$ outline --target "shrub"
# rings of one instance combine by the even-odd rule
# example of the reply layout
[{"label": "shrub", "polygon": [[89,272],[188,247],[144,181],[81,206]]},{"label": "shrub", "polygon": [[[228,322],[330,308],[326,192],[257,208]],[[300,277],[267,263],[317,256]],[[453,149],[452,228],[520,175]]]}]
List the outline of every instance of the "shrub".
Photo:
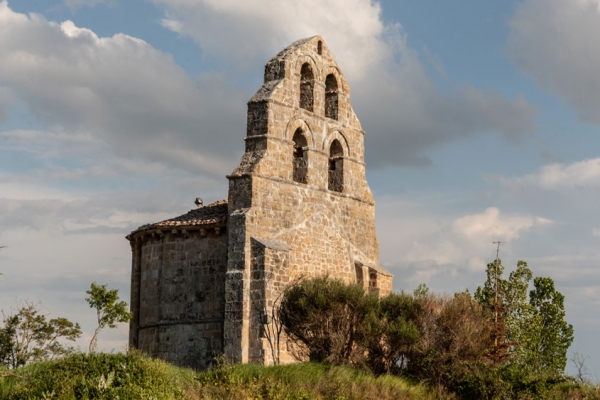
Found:
[{"label": "shrub", "polygon": [[15,373],[3,378],[0,387],[0,398],[13,399],[38,399],[42,398],[75,399],[157,398],[164,399],[183,399],[185,386],[193,382],[193,372],[174,367],[162,361],[151,359],[136,352],[130,352],[126,354],[74,354],[58,360],[35,363],[13,371]]},{"label": "shrub", "polygon": [[369,311],[361,325],[361,339],[360,344],[364,350],[365,357],[364,364],[372,371],[376,373],[400,372],[406,365],[408,351],[418,341],[419,333],[415,323],[420,307],[419,301],[412,296],[402,293],[395,294],[393,293],[380,299],[371,298],[367,308]]},{"label": "shrub", "polygon": [[356,344],[360,336],[361,324],[368,312],[370,302],[364,300],[368,297],[361,286],[353,284],[347,285],[340,281],[331,279],[326,276],[301,281],[298,285],[293,286],[285,291],[279,310],[279,317],[283,324],[286,335],[292,340],[307,348],[310,361],[337,363],[341,364],[353,362],[356,357],[360,357]]},{"label": "shrub", "polygon": [[452,380],[449,375],[460,366],[466,363],[486,363],[486,356],[493,343],[491,339],[491,329],[483,309],[476,300],[472,299],[469,294],[461,293],[453,297],[447,296],[428,295],[420,298],[419,310],[416,316],[416,322],[419,332],[419,339],[410,349],[408,353],[409,362],[404,373],[419,380],[427,380],[433,383],[440,383],[446,385]]}]

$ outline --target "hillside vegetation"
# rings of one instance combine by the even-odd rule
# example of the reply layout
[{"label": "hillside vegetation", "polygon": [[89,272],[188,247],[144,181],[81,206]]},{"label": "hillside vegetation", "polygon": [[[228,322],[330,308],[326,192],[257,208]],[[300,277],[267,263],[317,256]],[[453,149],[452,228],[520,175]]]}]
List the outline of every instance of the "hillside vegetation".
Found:
[{"label": "hillside vegetation", "polygon": [[[260,310],[270,317],[263,321],[262,332],[269,345],[264,356],[276,366],[226,365],[223,355],[215,358],[215,368],[202,372],[177,367],[133,351],[126,354],[93,354],[94,339],[89,354],[75,353],[72,348],[63,346],[58,337],[70,340],[80,334],[79,326],[64,319],[47,319],[34,305],[26,304],[17,314],[6,317],[0,332],[0,399],[353,399],[466,399],[510,400],[515,399],[600,399],[600,387],[587,380],[583,357],[574,362],[578,372],[576,378],[566,375],[567,352],[574,338],[573,327],[567,323],[563,297],[550,277],[534,277],[526,262],[520,261],[507,279],[503,278],[504,268],[498,258],[487,267],[487,280],[472,294],[468,291],[447,295],[433,294],[422,284],[412,294],[401,292],[381,296],[374,290],[322,276],[300,280],[286,288],[271,309]],[[279,366],[282,339],[288,341],[293,357],[307,362]],[[100,330],[104,307],[97,307]],[[130,317],[122,303],[123,319]]]},{"label": "hillside vegetation", "polygon": [[[567,358],[567,351],[573,340],[573,327],[565,321],[564,296],[556,290],[552,278],[533,276],[526,263],[520,261],[507,280],[502,277],[503,267],[498,259],[488,265],[486,282],[473,295],[468,291],[456,293],[452,296],[431,294],[423,284],[412,294],[401,292],[380,297],[376,291],[366,290],[362,286],[324,277],[305,279],[287,289],[284,293],[270,324],[280,326],[303,359],[337,365],[346,365],[381,376],[396,376],[437,387],[442,387],[462,399],[558,399],[599,398],[598,388],[589,385],[583,375],[575,379],[564,374]],[[272,352],[276,363],[278,352]]]},{"label": "hillside vegetation", "polygon": [[[32,363],[24,367],[0,371],[0,399],[192,399],[225,400],[257,399],[298,400],[326,399],[339,400],[400,400],[459,399],[439,388],[433,388],[388,374],[377,376],[351,367],[312,363],[301,363],[283,366],[266,367],[250,364],[219,367],[203,372],[173,366],[163,361],[152,359],[137,352],[130,352],[126,354],[75,354],[56,360]],[[600,399],[597,389],[590,386],[570,383],[565,381],[545,393],[544,399]],[[534,398],[527,396],[513,397],[523,399]]]},{"label": "hillside vegetation", "polygon": [[404,399],[408,400],[417,399],[452,398],[437,396],[425,386],[412,383],[401,378],[386,375],[377,377],[371,374],[347,367],[310,363],[301,363],[287,366],[263,367],[252,364],[220,367],[204,372],[198,372],[188,369],[175,367],[163,361],[151,359],[137,352],[126,354],[74,354],[57,360],[33,363],[21,368],[2,371],[0,382],[0,398],[5,399],[216,399],[336,399],[340,400],[361,399]]}]

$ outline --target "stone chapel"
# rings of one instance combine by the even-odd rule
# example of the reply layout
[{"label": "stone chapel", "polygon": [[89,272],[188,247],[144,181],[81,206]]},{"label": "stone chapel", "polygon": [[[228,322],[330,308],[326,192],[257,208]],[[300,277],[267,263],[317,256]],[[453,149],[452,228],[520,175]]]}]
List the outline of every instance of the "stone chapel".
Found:
[{"label": "stone chapel", "polygon": [[[270,60],[265,66],[264,83],[248,103],[245,151],[237,168],[229,176],[228,199],[205,205],[197,198],[198,207],[178,217],[140,227],[127,236],[132,248],[130,347],[179,365],[205,369],[218,354],[236,362],[272,363],[262,329],[268,318],[264,310],[272,307],[284,287],[298,279],[326,274],[347,282],[358,282],[370,290],[388,295],[392,288],[392,275],[378,264],[379,246],[375,229],[375,203],[365,177],[364,132],[351,106],[348,84],[322,37],[316,36],[294,42]],[[295,361],[284,339],[281,349],[281,362]]]}]

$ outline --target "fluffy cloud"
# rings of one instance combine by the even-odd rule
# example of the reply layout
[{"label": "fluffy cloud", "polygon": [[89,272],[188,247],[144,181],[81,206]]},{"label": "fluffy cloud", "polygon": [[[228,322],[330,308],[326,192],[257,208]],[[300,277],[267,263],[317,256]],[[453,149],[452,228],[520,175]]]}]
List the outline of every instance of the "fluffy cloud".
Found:
[{"label": "fluffy cloud", "polygon": [[[461,290],[468,286],[472,287],[482,280],[485,267],[495,254],[493,241],[504,241],[502,253],[508,261],[512,262],[514,249],[520,252],[522,248],[532,247],[529,242],[553,229],[556,224],[546,218],[535,216],[523,211],[510,213],[502,212],[497,207],[489,207],[482,212],[465,214],[462,210],[469,201],[465,199],[456,198],[451,201],[444,195],[438,196],[426,196],[417,200],[400,197],[389,197],[378,200],[377,219],[378,235],[381,245],[381,263],[398,277],[394,283],[405,289],[415,287],[420,283],[425,282],[429,285],[447,290]],[[460,205],[457,210],[440,209],[440,205],[450,203]],[[533,254],[531,249],[527,249],[527,254]],[[472,208],[477,206],[471,205],[465,208]]]},{"label": "fluffy cloud", "polygon": [[454,140],[484,133],[500,133],[509,140],[513,141],[532,129],[536,110],[519,94],[509,99],[492,89],[486,91],[466,85],[444,96],[426,74],[417,52],[408,46],[406,35],[400,25],[384,25],[379,3],[369,0],[310,0],[301,2],[274,0],[254,0],[241,3],[233,0],[153,0],[166,9],[163,25],[180,34],[189,36],[195,40],[207,55],[221,59],[222,64],[234,64],[240,69],[261,69],[266,60],[285,46],[299,38],[322,34],[352,85],[353,103],[367,133],[367,160],[371,166],[421,165],[429,163],[425,152],[432,147]]},{"label": "fluffy cloud", "polygon": [[568,190],[576,188],[600,188],[600,158],[593,158],[580,161],[569,164],[556,163],[543,166],[536,172],[521,177],[511,178],[501,178],[501,182],[504,186],[513,188],[530,187],[535,187],[548,190]]},{"label": "fluffy cloud", "polygon": [[267,59],[292,42],[300,38],[321,34],[326,38],[328,44],[350,78],[361,78],[369,69],[386,57],[387,48],[380,38],[384,29],[380,19],[381,10],[379,4],[370,0],[308,0],[304,1],[258,0],[240,2],[236,0],[154,0],[155,3],[165,6],[167,11],[163,25],[181,34],[192,37],[208,55],[233,61],[241,68],[254,68],[259,65],[266,63]]},{"label": "fluffy cloud", "polygon": [[517,6],[515,15],[510,21],[511,32],[507,48],[512,59],[519,69],[530,76],[543,88],[558,95],[577,111],[581,118],[592,123],[600,124],[600,43],[600,0],[526,0]]},{"label": "fluffy cloud", "polygon": [[505,217],[500,215],[500,210],[495,207],[489,207],[482,213],[465,216],[454,221],[453,226],[454,232],[460,234],[470,240],[497,240],[505,242],[511,241],[519,237],[520,233],[528,230],[535,224],[548,224],[552,222],[547,219],[538,217],[524,216],[511,216]]},{"label": "fluffy cloud", "polygon": [[[16,102],[31,112],[46,131],[60,131],[69,134],[87,132],[111,154],[123,159],[159,163],[191,172],[221,176],[233,169],[243,146],[231,147],[232,133],[244,133],[246,90],[232,83],[245,67],[259,72],[267,58],[297,38],[322,32],[353,84],[355,106],[367,132],[367,155],[370,166],[427,164],[426,150],[433,146],[484,132],[497,132],[512,141],[531,128],[535,111],[520,94],[509,100],[492,89],[484,91],[468,85],[447,96],[442,95],[427,76],[416,52],[409,47],[401,26],[383,26],[378,3],[364,0],[299,3],[262,0],[241,4],[231,1],[155,0],[167,10],[162,24],[181,34],[194,37],[207,57],[220,61],[220,73],[202,72],[196,82],[166,54],[139,39],[121,33],[111,37],[101,37],[68,21],[58,24],[36,14],[27,15],[13,12],[5,1],[0,2],[0,106],[0,123],[8,107]],[[232,73],[231,65],[240,67]]]},{"label": "fluffy cloud", "polygon": [[221,132],[243,132],[244,102],[235,88],[220,75],[205,75],[195,82],[176,64],[171,56],[156,49],[142,40],[122,34],[100,39],[93,31],[75,26],[70,20],[60,24],[51,22],[36,14],[27,15],[13,12],[4,0],[0,4],[0,80],[8,90],[28,109],[43,126],[68,132],[88,132],[110,147],[112,153],[124,158],[134,158],[159,162],[189,171],[222,175],[234,168],[237,152],[230,150],[231,134],[222,136]]}]

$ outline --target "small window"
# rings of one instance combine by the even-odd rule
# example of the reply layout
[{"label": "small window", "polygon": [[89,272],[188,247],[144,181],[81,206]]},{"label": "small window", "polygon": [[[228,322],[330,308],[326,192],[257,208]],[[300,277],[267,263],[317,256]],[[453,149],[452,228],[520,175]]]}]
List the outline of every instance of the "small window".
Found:
[{"label": "small window", "polygon": [[314,75],[309,63],[304,63],[301,68],[300,95],[300,108],[302,108],[312,112],[313,111],[314,95]]},{"label": "small window", "polygon": [[330,147],[329,165],[328,178],[328,189],[333,191],[342,192],[343,190],[343,149],[339,141],[336,138],[332,143]]},{"label": "small window", "polygon": [[306,184],[307,182],[307,171],[308,163],[306,151],[307,145],[307,141],[300,127],[295,132],[293,138],[293,180],[296,182]]},{"label": "small window", "polygon": [[325,87],[326,85],[325,94],[325,116],[332,119],[338,120],[338,84],[336,78],[334,74],[329,74],[326,78]]},{"label": "small window", "polygon": [[322,55],[322,41],[318,41],[318,44],[317,49],[318,55]]},{"label": "small window", "polygon": [[378,275],[376,271],[370,268],[369,269],[369,287],[370,289],[374,289],[378,288],[378,283],[377,281]]},{"label": "small window", "polygon": [[364,286],[364,281],[362,264],[355,262],[355,266],[356,278],[357,284]]}]

